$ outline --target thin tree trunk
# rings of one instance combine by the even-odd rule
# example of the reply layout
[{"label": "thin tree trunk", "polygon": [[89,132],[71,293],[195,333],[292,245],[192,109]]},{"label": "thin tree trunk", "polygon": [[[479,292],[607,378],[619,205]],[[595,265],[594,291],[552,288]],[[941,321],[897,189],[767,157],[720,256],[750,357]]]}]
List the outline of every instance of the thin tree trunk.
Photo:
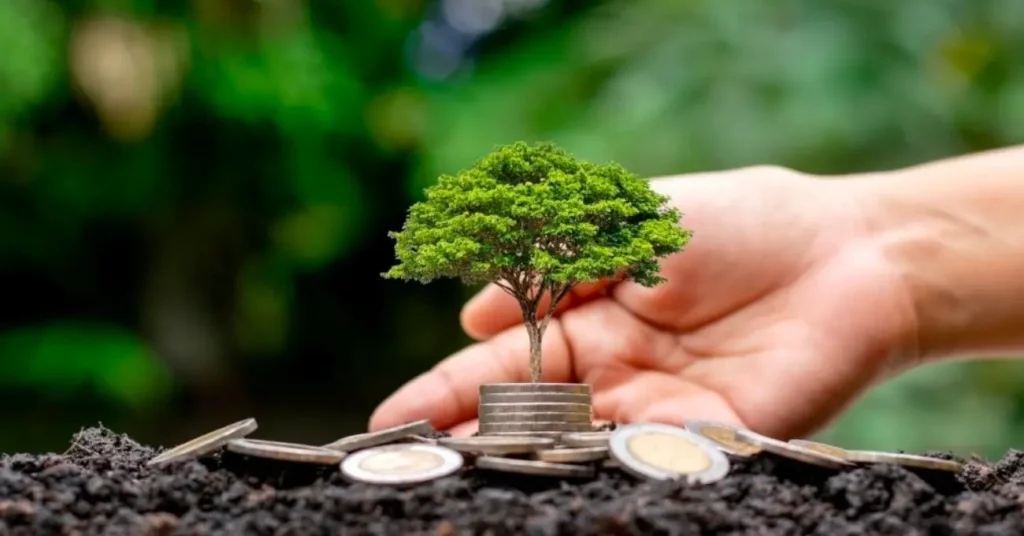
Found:
[{"label": "thin tree trunk", "polygon": [[539,326],[534,318],[530,317],[526,324],[530,345],[530,362],[531,380],[534,384],[540,382],[542,369],[541,357],[542,343],[542,334]]}]

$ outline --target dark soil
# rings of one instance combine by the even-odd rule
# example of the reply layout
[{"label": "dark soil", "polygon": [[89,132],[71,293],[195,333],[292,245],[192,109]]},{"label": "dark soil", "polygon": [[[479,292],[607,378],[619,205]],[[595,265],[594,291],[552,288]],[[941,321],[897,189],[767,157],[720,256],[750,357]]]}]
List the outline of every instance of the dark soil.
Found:
[{"label": "dark soil", "polygon": [[0,535],[91,534],[159,535],[184,534],[377,534],[384,535],[539,534],[817,534],[830,536],[880,534],[904,535],[937,534],[1007,535],[1024,533],[1024,452],[1011,451],[995,465],[971,461],[962,474],[913,472],[894,466],[879,465],[838,472],[822,470],[767,455],[736,461],[732,474],[723,481],[707,486],[640,481],[620,472],[606,472],[594,481],[576,482],[467,470],[456,476],[406,490],[346,483],[332,467],[313,469],[307,466],[251,459],[229,453],[200,462],[186,462],[150,470],[144,464],[156,451],[103,428],[89,428],[76,435],[70,449],[62,455],[8,455],[0,458]]}]

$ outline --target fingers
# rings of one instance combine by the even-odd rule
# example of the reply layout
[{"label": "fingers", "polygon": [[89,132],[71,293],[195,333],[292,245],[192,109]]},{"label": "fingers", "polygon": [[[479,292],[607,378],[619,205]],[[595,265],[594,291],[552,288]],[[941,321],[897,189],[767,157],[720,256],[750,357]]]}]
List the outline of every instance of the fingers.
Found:
[{"label": "fingers", "polygon": [[454,437],[469,437],[478,430],[479,424],[478,419],[473,419],[451,427],[448,431]]},{"label": "fingers", "polygon": [[[507,292],[492,284],[484,288],[465,305],[461,314],[461,323],[467,334],[477,340],[485,340],[504,330],[523,323],[523,316],[518,301]],[[602,294],[613,281],[608,279],[593,283],[584,283],[574,286],[570,291],[556,306],[555,315],[569,308],[576,306]],[[543,315],[548,309],[550,302],[550,295],[544,295],[538,308],[538,315]]]},{"label": "fingers", "polygon": [[[480,384],[529,381],[529,340],[524,327],[519,326],[505,331],[485,342],[474,344],[443,360],[431,370],[410,381],[382,403],[372,415],[369,427],[371,431],[398,425],[421,419],[429,419],[435,428],[441,430],[458,425],[476,417]],[[542,382],[568,382],[572,376],[571,357],[559,322],[553,320],[544,336],[542,347]]]},{"label": "fingers", "polygon": [[638,371],[617,387],[602,392],[594,397],[595,412],[617,422],[655,422],[683,426],[686,420],[696,419],[717,421],[742,426],[747,425],[732,408],[727,400],[715,392],[693,383],[680,376],[651,371]]}]

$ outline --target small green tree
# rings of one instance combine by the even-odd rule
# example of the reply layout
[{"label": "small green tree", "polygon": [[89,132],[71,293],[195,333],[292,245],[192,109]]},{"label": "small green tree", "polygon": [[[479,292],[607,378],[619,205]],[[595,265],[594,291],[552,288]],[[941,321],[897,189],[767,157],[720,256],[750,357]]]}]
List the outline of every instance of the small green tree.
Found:
[{"label": "small green tree", "polygon": [[[413,205],[401,232],[391,232],[399,262],[382,276],[425,283],[440,277],[460,278],[466,283],[493,282],[518,300],[529,336],[532,382],[540,381],[542,339],[556,306],[576,284],[620,276],[650,287],[665,281],[659,275],[658,258],[681,250],[693,234],[679,225],[680,211],[665,205],[669,199],[653,191],[645,181],[616,164],[597,165],[581,161],[550,143],[532,145],[521,142],[498,148],[471,168],[452,176],[445,175],[425,191],[425,200]],[[550,296],[549,306],[542,316],[537,313],[544,294]]]}]

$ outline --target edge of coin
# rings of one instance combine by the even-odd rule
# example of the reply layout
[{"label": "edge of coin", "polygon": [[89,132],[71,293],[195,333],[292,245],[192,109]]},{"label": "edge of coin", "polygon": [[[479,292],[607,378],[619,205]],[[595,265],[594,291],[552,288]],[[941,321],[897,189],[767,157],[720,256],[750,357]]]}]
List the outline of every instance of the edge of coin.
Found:
[{"label": "edge of coin", "polygon": [[350,452],[385,445],[412,436],[425,434],[435,431],[429,420],[423,419],[373,432],[365,432],[344,437],[319,447],[344,452]]},{"label": "edge of coin", "polygon": [[[730,455],[743,458],[749,458],[764,450],[761,447],[739,440],[736,433],[743,428],[717,421],[694,419],[696,420],[688,420],[683,423],[685,429],[710,441],[718,448]],[[734,444],[725,443],[708,433],[711,428],[729,431],[733,436],[732,441]],[[738,446],[746,446],[746,451],[741,451],[736,448]]]},{"label": "edge of coin", "polygon": [[346,453],[317,446],[258,439],[236,438],[228,441],[225,446],[228,451],[247,456],[284,462],[332,465],[340,462],[346,457]]},{"label": "edge of coin", "polygon": [[[146,462],[146,466],[155,466],[176,461],[182,461],[199,458],[224,446],[232,439],[243,438],[258,429],[258,424],[255,418],[247,418],[206,433],[161,452]],[[189,446],[195,446],[190,451]],[[209,442],[204,444],[204,440]]]},{"label": "edge of coin", "polygon": [[836,457],[795,445],[748,430],[740,429],[736,436],[740,440],[749,442],[754,445],[760,446],[763,450],[778,456],[810,465],[835,470],[848,469],[854,465],[850,462]]},{"label": "edge of coin", "polygon": [[921,469],[941,471],[959,472],[965,465],[957,461],[912,454],[879,451],[857,450],[848,450],[848,460],[855,463],[868,464],[888,464]]},{"label": "edge of coin", "polygon": [[592,478],[595,473],[593,467],[586,465],[546,462],[534,460],[527,460],[494,456],[481,456],[474,461],[476,468],[485,470],[559,478]]}]

